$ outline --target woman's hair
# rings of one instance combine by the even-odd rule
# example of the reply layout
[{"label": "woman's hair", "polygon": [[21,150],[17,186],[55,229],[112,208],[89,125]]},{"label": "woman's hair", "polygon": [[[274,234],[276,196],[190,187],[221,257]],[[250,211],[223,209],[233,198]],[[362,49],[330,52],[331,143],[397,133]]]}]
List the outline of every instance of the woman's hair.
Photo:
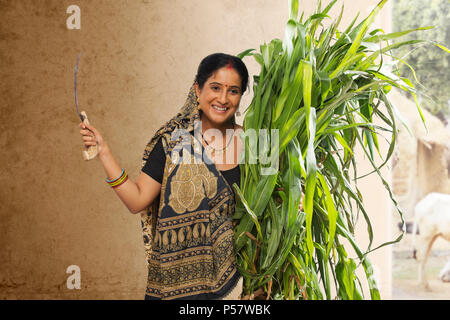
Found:
[{"label": "woman's hair", "polygon": [[198,84],[201,90],[208,78],[212,76],[214,72],[223,67],[228,66],[232,68],[237,71],[241,78],[241,90],[243,94],[247,88],[248,80],[248,71],[245,65],[241,59],[235,56],[230,55],[222,53],[216,53],[209,55],[202,60],[198,68],[197,73],[195,80]]}]

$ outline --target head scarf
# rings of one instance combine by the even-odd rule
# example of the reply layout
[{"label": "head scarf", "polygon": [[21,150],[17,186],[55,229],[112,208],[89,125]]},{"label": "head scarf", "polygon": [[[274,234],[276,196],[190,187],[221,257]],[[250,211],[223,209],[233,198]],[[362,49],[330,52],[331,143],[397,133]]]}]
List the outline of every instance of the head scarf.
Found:
[{"label": "head scarf", "polygon": [[161,127],[147,145],[144,152],[142,166],[143,167],[157,142],[161,139],[166,156],[166,160],[160,196],[140,215],[148,267],[148,278],[146,292],[146,299],[219,299],[228,294],[236,286],[239,276],[236,267],[233,245],[233,228],[231,218],[234,212],[235,203],[232,189],[212,162],[203,162],[186,164],[175,159],[188,155],[193,159],[203,155],[204,150],[201,144],[195,143],[195,138],[190,134],[191,149],[179,148],[180,144],[187,143],[181,138],[172,140],[175,130],[180,129],[193,132],[196,121],[200,121],[195,84],[193,84],[184,105],[178,114]]}]

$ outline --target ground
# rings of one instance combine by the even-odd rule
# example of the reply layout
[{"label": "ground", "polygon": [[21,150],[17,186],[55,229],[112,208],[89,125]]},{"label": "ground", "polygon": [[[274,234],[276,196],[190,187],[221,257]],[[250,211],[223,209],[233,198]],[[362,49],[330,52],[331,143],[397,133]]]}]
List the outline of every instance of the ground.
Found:
[{"label": "ground", "polygon": [[408,233],[404,238],[405,242],[395,245],[393,249],[392,276],[392,299],[395,300],[450,300],[450,282],[445,283],[437,278],[441,270],[450,258],[450,243],[443,241],[434,246],[426,265],[426,277],[429,284],[430,292],[418,286],[418,264],[412,255],[412,250],[409,245],[411,236]]}]

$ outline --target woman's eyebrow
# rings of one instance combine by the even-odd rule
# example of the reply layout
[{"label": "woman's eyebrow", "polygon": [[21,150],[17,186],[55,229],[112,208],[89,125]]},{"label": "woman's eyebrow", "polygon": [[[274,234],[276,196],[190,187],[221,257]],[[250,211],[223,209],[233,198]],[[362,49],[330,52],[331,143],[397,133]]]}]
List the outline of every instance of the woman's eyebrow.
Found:
[{"label": "woman's eyebrow", "polygon": [[[222,86],[224,84],[217,82],[211,82],[210,85],[214,84]],[[232,87],[240,89],[240,87],[236,85],[232,85],[229,87]],[[227,87],[228,87],[228,85],[224,85]]]}]

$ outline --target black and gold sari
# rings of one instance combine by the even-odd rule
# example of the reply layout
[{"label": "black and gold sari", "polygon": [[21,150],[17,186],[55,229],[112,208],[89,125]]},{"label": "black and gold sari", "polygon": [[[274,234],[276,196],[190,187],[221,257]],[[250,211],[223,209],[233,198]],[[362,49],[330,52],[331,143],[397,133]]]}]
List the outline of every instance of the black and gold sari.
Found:
[{"label": "black and gold sari", "polygon": [[[203,146],[191,133],[187,140],[185,135],[174,139],[174,134],[178,129],[193,133],[195,125],[201,120],[197,105],[197,97],[194,85],[192,85],[187,100],[179,113],[160,128],[146,146],[143,157],[142,168],[159,139],[161,139],[166,156],[166,160],[160,195],[141,215],[141,222],[148,266],[148,278],[145,299],[221,299],[234,289],[240,276],[236,267],[233,246],[233,235],[232,217],[235,205],[234,194],[229,184],[211,161],[200,161],[205,158]],[[185,163],[182,159],[190,159],[189,163]]]}]

